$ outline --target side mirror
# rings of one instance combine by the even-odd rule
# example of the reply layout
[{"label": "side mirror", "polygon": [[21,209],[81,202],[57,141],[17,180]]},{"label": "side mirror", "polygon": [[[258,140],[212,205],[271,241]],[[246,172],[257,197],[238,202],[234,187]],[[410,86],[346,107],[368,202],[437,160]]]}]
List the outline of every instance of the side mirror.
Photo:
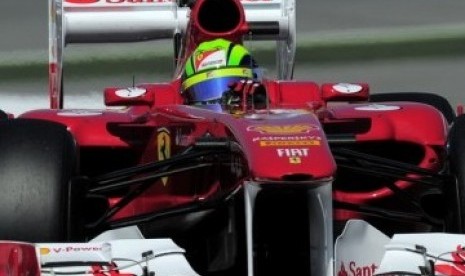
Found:
[{"label": "side mirror", "polygon": [[365,83],[324,83],[321,87],[322,95],[322,99],[326,102],[336,102],[338,101],[343,102],[369,101],[369,85]]},{"label": "side mirror", "polygon": [[126,106],[145,105],[149,106],[153,105],[154,101],[153,93],[145,88],[140,87],[136,87],[120,88],[111,87],[104,90],[104,101],[106,106]]}]

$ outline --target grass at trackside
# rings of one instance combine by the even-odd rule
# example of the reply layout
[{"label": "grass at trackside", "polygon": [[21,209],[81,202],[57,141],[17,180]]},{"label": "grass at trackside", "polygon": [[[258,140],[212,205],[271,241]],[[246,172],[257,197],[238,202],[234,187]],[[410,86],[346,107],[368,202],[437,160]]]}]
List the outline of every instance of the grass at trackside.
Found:
[{"label": "grass at trackside", "polygon": [[[79,61],[76,60],[64,63],[64,74],[68,76],[85,77],[109,75],[118,75],[130,73],[130,74],[142,72],[164,73],[164,75],[173,70],[173,62],[172,57],[149,55],[144,57],[121,59],[90,59]],[[28,64],[18,65],[0,66],[0,81],[16,81],[22,79],[35,79],[48,78],[48,64],[45,62],[37,62]]]},{"label": "grass at trackside", "polygon": [[[298,43],[296,59],[298,64],[335,63],[353,61],[412,58],[420,58],[441,57],[465,55],[465,36],[454,37],[432,38],[398,41],[374,41],[361,43],[354,40],[346,42],[328,44],[322,43]],[[92,76],[130,74],[144,72],[162,73],[167,74],[173,70],[173,60],[170,54],[166,53],[147,52],[142,55],[127,57],[120,55],[114,57],[110,55],[104,58],[73,59],[65,63],[66,75],[73,76]],[[20,64],[0,64],[0,81],[16,81],[20,79],[47,78],[48,72],[48,65],[46,60]],[[273,67],[275,59],[274,49],[267,47],[263,48],[255,47],[251,52],[258,53],[254,55],[262,67]]]},{"label": "grass at trackside", "polygon": [[0,66],[0,82],[16,81],[23,79],[35,79],[48,78],[48,65],[41,63],[32,63],[34,64],[10,65],[6,65]]},{"label": "grass at trackside", "polygon": [[372,43],[345,45],[319,46],[301,47],[297,52],[297,60],[301,63],[311,62],[312,63],[318,62],[319,63],[338,62],[360,60],[404,59],[405,58],[423,58],[455,56],[465,56],[465,37],[461,38],[426,39],[421,41],[388,42],[384,43]]}]

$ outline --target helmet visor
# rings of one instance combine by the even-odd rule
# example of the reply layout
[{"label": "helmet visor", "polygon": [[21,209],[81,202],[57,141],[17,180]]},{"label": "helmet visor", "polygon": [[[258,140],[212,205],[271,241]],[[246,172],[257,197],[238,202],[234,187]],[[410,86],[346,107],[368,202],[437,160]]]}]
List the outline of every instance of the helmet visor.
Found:
[{"label": "helmet visor", "polygon": [[213,102],[221,99],[223,93],[229,90],[229,85],[242,79],[252,79],[253,75],[252,70],[247,68],[241,68],[225,68],[213,70],[205,72],[201,72],[194,75],[185,80],[182,85],[185,95],[189,103],[204,104],[215,103]]}]

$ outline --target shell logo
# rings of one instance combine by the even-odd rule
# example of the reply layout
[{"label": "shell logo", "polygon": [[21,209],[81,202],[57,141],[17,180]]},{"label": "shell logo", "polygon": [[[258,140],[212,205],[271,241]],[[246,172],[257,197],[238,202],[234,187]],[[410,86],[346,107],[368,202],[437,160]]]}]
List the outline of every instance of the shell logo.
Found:
[{"label": "shell logo", "polygon": [[314,125],[301,124],[298,124],[294,125],[265,125],[251,126],[246,129],[249,131],[254,131],[259,132],[263,134],[271,134],[279,135],[298,134],[307,133],[313,130],[319,129],[318,128],[318,127]]},{"label": "shell logo", "polygon": [[40,248],[39,252],[40,250],[40,255],[46,255],[50,253],[52,251],[48,248]]},{"label": "shell logo", "polygon": [[70,3],[81,4],[85,4],[96,3],[100,1],[101,0],[66,0],[66,2]]}]

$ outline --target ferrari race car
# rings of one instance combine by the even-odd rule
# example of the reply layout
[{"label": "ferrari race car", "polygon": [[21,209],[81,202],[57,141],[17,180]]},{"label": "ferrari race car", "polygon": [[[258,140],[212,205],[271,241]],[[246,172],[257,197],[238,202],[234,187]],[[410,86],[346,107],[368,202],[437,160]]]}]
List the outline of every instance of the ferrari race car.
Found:
[{"label": "ferrari race car", "polygon": [[[15,117],[5,113],[0,122],[0,183],[3,191],[0,202],[0,239],[22,241],[27,243],[4,242],[0,262],[6,267],[34,274],[80,274],[183,275],[353,275],[372,275],[377,271],[358,267],[355,259],[374,248],[352,250],[336,258],[343,249],[333,247],[333,238],[341,234],[348,220],[367,221],[387,236],[408,232],[465,232],[465,176],[465,116],[457,116],[447,101],[438,95],[426,93],[388,93],[371,95],[366,83],[326,83],[292,80],[296,40],[295,23],[296,2],[292,0],[200,0],[186,2],[166,0],[50,0],[50,109],[27,111]],[[172,80],[161,83],[147,83],[125,88],[109,87],[104,90],[105,109],[65,109],[63,102],[63,72],[64,46],[73,43],[124,42],[172,38],[177,67]],[[266,91],[266,106],[258,109],[246,99],[235,109],[212,110],[186,104],[181,94],[181,73],[188,57],[200,42],[223,37],[239,44],[245,39],[276,41],[278,79],[261,79]],[[128,228],[137,227],[140,235],[125,235]],[[19,252],[29,252],[34,262],[18,256]],[[63,253],[52,259],[50,253]],[[377,268],[381,261],[378,257],[374,262]],[[76,270],[81,264],[90,268]]]}]

